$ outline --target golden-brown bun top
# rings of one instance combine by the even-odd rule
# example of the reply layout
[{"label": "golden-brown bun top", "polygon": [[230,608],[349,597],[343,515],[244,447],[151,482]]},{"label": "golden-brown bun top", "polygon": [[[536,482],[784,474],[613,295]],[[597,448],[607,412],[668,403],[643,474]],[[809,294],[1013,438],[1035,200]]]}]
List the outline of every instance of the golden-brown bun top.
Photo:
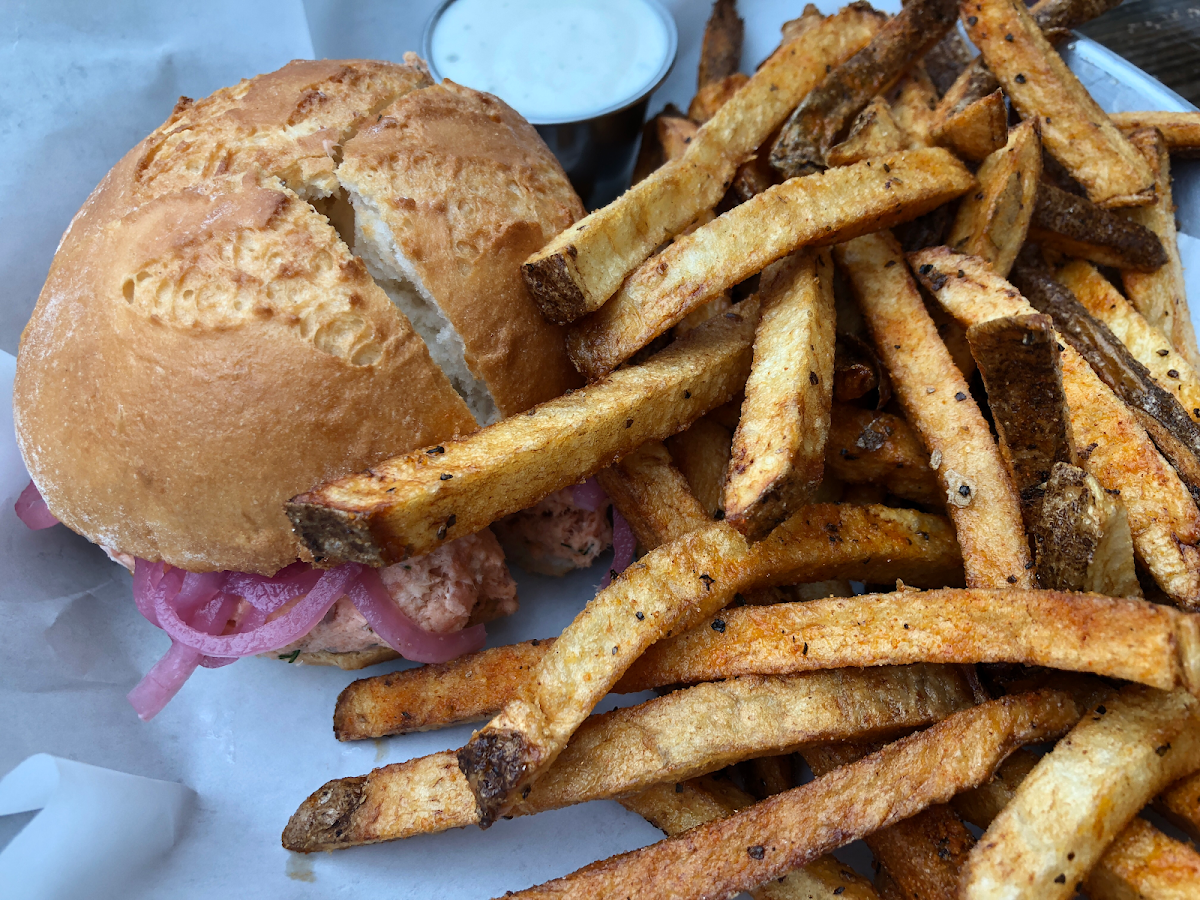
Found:
[{"label": "golden-brown bun top", "polygon": [[[549,370],[561,343],[527,334],[514,294],[521,259],[580,212],[564,178],[530,128],[495,100],[456,89],[432,88],[421,69],[379,62],[297,62],[194,103],[182,101],[168,122],[133,149],[100,184],[67,231],[21,342],[14,393],[14,414],[23,458],[52,512],[74,530],[109,548],[199,571],[229,569],[271,573],[303,554],[282,510],[286,498],[379,460],[475,428],[470,412],[429,357],[426,347],[326,219],[307,202],[338,190],[335,160],[355,132],[413,95],[458,98],[462,126],[423,117],[426,138],[398,146],[378,203],[420,211],[414,226],[432,237],[409,252],[430,263],[429,282],[453,285],[475,300],[494,342],[526,340]],[[462,197],[471,197],[495,228],[472,227],[477,243],[465,265],[453,264]],[[555,379],[543,377],[539,387],[497,394],[502,409],[558,393]],[[503,375],[522,370],[519,354],[500,352],[494,367]],[[484,157],[462,153],[479,118]],[[421,187],[407,172],[424,167],[442,180]],[[483,359],[487,340],[471,334],[467,350]],[[485,157],[506,174],[484,178]],[[464,172],[462,191],[452,192],[453,171]],[[512,199],[496,200],[497,185]]]}]

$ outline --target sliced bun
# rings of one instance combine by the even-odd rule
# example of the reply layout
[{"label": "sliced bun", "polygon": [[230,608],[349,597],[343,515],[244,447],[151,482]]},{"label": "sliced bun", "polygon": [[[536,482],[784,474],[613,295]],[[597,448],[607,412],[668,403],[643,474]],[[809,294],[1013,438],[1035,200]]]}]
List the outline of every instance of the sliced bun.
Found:
[{"label": "sliced bun", "polygon": [[[434,91],[468,98],[461,112],[442,106],[449,127],[476,128],[471,102],[490,109],[506,124],[516,114],[482,94],[433,88],[421,68],[363,61],[301,61],[195,102],[182,100],[169,120],[128,154],[95,190],[66,233],[22,342],[14,390],[14,414],[21,454],[51,510],[70,527],[106,548],[196,571],[231,570],[271,573],[304,554],[282,510],[286,498],[383,458],[472,430],[476,421],[413,329],[335,229],[340,188],[336,161],[357,133],[409,95]],[[495,159],[539,159],[538,176],[511,175],[509,234],[552,234],[571,220],[570,187],[533,130],[516,120],[482,140]],[[498,345],[512,340],[537,349],[553,341],[503,324],[519,303],[498,312],[481,288],[474,293]],[[496,404],[510,410],[514,395],[546,399],[573,375],[568,367],[525,391],[497,387]],[[430,146],[408,143],[388,163],[397,170],[415,169],[446,152],[430,138]],[[476,262],[465,282],[501,282],[507,265],[517,281],[524,251],[509,262]],[[422,199],[428,209],[414,225],[444,241],[457,231],[434,216],[435,201]],[[403,205],[406,196],[386,192],[370,200],[382,208]],[[506,260],[510,245],[499,237],[480,251]],[[443,221],[459,215],[450,202],[440,207]],[[465,332],[468,354],[480,339]],[[543,190],[553,203],[524,195]],[[498,217],[504,202],[481,213]]]}]

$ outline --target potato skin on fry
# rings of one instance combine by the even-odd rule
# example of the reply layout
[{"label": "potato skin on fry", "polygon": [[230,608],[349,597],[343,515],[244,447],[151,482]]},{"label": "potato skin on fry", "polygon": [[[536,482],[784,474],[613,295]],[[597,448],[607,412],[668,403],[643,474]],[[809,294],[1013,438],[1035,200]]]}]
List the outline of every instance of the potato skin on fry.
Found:
[{"label": "potato skin on fry", "polygon": [[1038,118],[1045,146],[1087,190],[1089,198],[1099,206],[1108,207],[1144,205],[1154,199],[1154,180],[1148,166],[1126,138],[1120,133],[1052,47],[1023,4],[1002,0],[960,0],[960,14],[969,36],[1023,118]]},{"label": "potato skin on fry", "polygon": [[964,158],[978,161],[983,160],[990,154],[1003,147],[1008,136],[1008,113],[1002,92],[998,89],[944,118],[935,118],[934,135],[935,141],[940,145],[949,147]]},{"label": "potato skin on fry", "polygon": [[1117,127],[1124,132],[1129,133],[1142,128],[1156,128],[1163,134],[1169,153],[1184,158],[1194,157],[1200,153],[1200,112],[1148,111],[1146,112],[1124,112],[1111,114],[1110,118]]},{"label": "potato skin on fry", "polygon": [[1158,236],[1148,228],[1118,214],[1102,208],[1081,197],[1070,194],[1047,182],[1039,186],[1029,230],[1030,240],[1059,251],[1065,255],[1087,259],[1102,265],[1143,272],[1155,272],[1167,263],[1168,257]]},{"label": "potato skin on fry", "polygon": [[573,362],[591,381],[604,376],[694,309],[802,246],[825,246],[914,218],[968,191],[975,180],[954,156],[941,148],[922,148],[888,155],[776,185],[675,242],[634,271],[611,300],[568,330],[568,352]]},{"label": "potato skin on fry", "polygon": [[826,467],[830,474],[848,484],[880,484],[892,495],[937,509],[945,506],[944,494],[928,464],[929,456],[911,425],[897,416],[863,409],[845,404],[835,403],[832,408],[830,434],[826,444]]}]

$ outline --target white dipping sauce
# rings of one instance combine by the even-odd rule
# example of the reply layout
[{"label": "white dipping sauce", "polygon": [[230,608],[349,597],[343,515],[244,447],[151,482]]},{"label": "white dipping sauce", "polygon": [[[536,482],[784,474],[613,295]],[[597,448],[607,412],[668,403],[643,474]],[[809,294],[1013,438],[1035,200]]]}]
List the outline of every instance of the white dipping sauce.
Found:
[{"label": "white dipping sauce", "polygon": [[671,44],[668,29],[657,10],[641,0],[456,0],[441,13],[431,37],[431,62],[437,74],[463,85],[497,95],[534,124],[578,121],[641,96],[662,70]]}]

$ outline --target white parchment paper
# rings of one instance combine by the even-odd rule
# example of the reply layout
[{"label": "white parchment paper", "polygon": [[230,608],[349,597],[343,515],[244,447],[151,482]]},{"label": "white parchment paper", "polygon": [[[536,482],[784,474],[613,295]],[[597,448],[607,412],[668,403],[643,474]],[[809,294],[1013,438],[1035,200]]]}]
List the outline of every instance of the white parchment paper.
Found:
[{"label": "white parchment paper", "polygon": [[[653,842],[661,834],[613,802],[599,802],[499,824],[485,832],[472,829],[303,858],[282,850],[278,836],[296,805],[328,779],[365,773],[375,766],[462,745],[470,726],[361,744],[340,744],[331,737],[332,702],[355,674],[251,659],[217,670],[199,671],[161,715],[147,725],[139,722],[123,696],[168,646],[164,635],[139,617],[130,598],[130,578],[99,550],[61,527],[30,533],[9,513],[26,479],[12,436],[10,399],[13,359],[0,351],[0,650],[0,706],[8,723],[0,732],[0,774],[38,752],[187,786],[198,795],[171,852],[124,868],[126,897],[288,897],[491,897],[563,874],[594,860]],[[14,352],[62,230],[92,187],[129,147],[165,119],[179,94],[202,97],[216,88],[303,56],[399,58],[417,47],[433,1],[339,3],[334,0],[213,0],[195,5],[131,0],[114,5],[74,0],[45,0],[8,8],[0,19],[0,73],[6,86],[0,124],[9,163],[0,170],[0,270],[6,290],[0,303],[0,349]],[[604,570],[604,559],[595,569],[558,580],[518,574],[522,611],[490,628],[492,645],[557,634],[586,602]],[[1087,41],[1067,55],[1106,108],[1184,108],[1181,99]],[[707,2],[670,0],[681,38],[676,68],[650,104],[653,112],[669,100],[685,107],[691,96]],[[780,22],[799,13],[802,2],[740,1],[748,29],[743,67],[749,70],[775,46]],[[1200,181],[1193,166],[1176,166],[1181,219],[1194,235],[1200,232]],[[1191,297],[1200,299],[1200,243],[1182,241]]]}]

